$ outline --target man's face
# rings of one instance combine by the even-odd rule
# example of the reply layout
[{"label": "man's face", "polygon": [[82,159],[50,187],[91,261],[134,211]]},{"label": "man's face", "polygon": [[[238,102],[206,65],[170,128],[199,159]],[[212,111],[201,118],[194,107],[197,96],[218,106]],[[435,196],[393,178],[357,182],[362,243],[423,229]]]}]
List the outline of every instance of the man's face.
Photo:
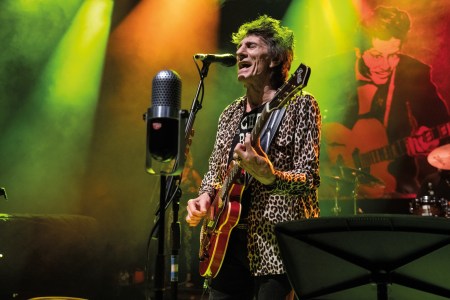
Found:
[{"label": "man's face", "polygon": [[372,43],[373,47],[367,50],[363,53],[362,58],[369,71],[368,75],[373,82],[378,85],[386,83],[393,71],[396,67],[399,61],[399,54],[401,46],[401,40],[396,38],[392,38],[388,40],[382,40],[377,38],[373,38]]},{"label": "man's face", "polygon": [[236,54],[238,58],[238,80],[247,84],[253,84],[259,81],[266,81],[269,75],[269,69],[271,65],[271,60],[268,52],[270,47],[258,36],[254,35],[249,35],[242,40],[237,49]]}]

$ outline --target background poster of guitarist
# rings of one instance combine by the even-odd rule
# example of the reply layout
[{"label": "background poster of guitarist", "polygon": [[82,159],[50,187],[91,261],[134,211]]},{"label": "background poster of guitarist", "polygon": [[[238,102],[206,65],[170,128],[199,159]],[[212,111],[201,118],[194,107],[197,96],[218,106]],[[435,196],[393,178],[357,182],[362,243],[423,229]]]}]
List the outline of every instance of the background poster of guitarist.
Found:
[{"label": "background poster of guitarist", "polygon": [[[417,50],[431,45],[426,38],[428,31],[440,28],[437,22],[434,27],[421,28],[421,20],[416,21],[407,9],[418,14],[417,7],[403,4],[401,8],[395,7],[394,1],[362,1],[360,25],[355,32],[354,42],[355,48],[347,53],[328,56],[318,64],[313,75],[315,84],[322,84],[322,88],[311,89],[320,102],[323,118],[321,153],[321,166],[322,184],[319,196],[323,199],[333,199],[339,192],[339,197],[352,198],[355,191],[358,199],[383,199],[414,198],[425,176],[437,170],[427,162],[427,154],[435,148],[448,143],[450,129],[448,105],[441,92],[443,84],[439,86],[434,81],[436,74],[446,72],[446,86],[449,82],[448,70],[440,70],[436,59],[442,49],[427,49],[436,53],[425,55]],[[433,8],[420,12],[432,19],[433,13],[438,21],[439,7],[448,13],[448,7],[441,1],[431,1]],[[410,41],[410,35],[422,38],[422,44],[417,44],[417,40]],[[449,36],[448,27],[446,32],[440,29],[443,36]],[[434,62],[433,66],[423,61]]]}]

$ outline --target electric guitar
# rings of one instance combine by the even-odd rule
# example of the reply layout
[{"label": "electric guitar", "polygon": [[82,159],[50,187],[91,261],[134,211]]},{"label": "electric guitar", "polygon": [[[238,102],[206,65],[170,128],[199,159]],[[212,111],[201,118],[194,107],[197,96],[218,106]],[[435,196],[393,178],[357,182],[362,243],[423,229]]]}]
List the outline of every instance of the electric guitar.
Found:
[{"label": "electric guitar", "polygon": [[[233,160],[229,166],[221,188],[218,190],[204,219],[200,234],[199,267],[200,275],[204,277],[216,277],[221,267],[226,251],[230,234],[233,228],[238,224],[241,211],[240,197],[244,187],[236,182],[236,181],[243,171]],[[296,71],[289,78],[277,91],[274,97],[271,101],[267,102],[261,114],[257,120],[251,132],[251,139],[253,146],[261,134],[265,124],[269,119],[272,112],[280,108],[299,91],[305,87],[309,78],[311,71],[309,67],[301,63]]]}]

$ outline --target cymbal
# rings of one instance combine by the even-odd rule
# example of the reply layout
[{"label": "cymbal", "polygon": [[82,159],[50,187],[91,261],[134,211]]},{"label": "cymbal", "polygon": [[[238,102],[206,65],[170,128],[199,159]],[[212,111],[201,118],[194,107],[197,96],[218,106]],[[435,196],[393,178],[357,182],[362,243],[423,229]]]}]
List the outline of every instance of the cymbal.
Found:
[{"label": "cymbal", "polygon": [[384,182],[380,179],[368,173],[361,170],[342,166],[339,166],[335,168],[335,170],[340,173],[341,177],[345,178],[346,181],[350,181],[355,182],[357,178],[359,180],[357,181],[361,184],[372,185],[378,185],[385,186]]},{"label": "cymbal", "polygon": [[450,144],[446,144],[437,148],[430,152],[427,158],[428,161],[432,166],[442,170],[450,170]]}]

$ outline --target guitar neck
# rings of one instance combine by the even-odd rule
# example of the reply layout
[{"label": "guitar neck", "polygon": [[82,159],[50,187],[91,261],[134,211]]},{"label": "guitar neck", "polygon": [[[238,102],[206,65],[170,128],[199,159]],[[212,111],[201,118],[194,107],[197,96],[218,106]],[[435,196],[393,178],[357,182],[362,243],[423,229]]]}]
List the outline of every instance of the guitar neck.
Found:
[{"label": "guitar neck", "polygon": [[402,139],[384,147],[373,150],[365,153],[359,154],[359,158],[354,160],[359,160],[359,166],[357,167],[365,168],[369,167],[374,164],[385,161],[392,160],[399,157],[404,155],[407,153],[406,144],[406,140]]},{"label": "guitar neck", "polygon": [[221,188],[215,198],[226,199],[226,195],[230,190],[233,184],[239,175],[242,171],[242,170],[237,163],[236,165],[233,161],[228,170],[228,172],[222,184]]},{"label": "guitar neck", "polygon": [[[359,154],[359,158],[356,158],[355,161],[359,161],[360,167],[364,168],[369,167],[373,164],[378,163],[383,161],[392,160],[399,157],[407,154],[407,138],[404,138],[384,147],[373,150],[365,153]],[[434,128],[427,130],[420,135],[423,140],[428,143],[435,139],[441,139],[450,136],[450,122],[442,124]]]},{"label": "guitar neck", "polygon": [[255,143],[261,134],[264,127],[268,120],[269,120],[271,113],[272,112],[267,109],[270,107],[266,103],[265,107],[260,115],[257,120],[251,132],[251,142],[254,147]]},{"label": "guitar neck", "polygon": [[275,95],[272,100],[265,105],[264,109],[261,114],[257,120],[255,125],[251,133],[251,137],[252,145],[254,145],[256,140],[261,134],[262,130],[266,123],[269,119],[271,114],[274,110],[279,109],[288,102],[289,99],[299,91],[303,89],[307,84],[311,73],[311,69],[304,64],[300,64],[300,65],[293,75],[278,89]]}]

